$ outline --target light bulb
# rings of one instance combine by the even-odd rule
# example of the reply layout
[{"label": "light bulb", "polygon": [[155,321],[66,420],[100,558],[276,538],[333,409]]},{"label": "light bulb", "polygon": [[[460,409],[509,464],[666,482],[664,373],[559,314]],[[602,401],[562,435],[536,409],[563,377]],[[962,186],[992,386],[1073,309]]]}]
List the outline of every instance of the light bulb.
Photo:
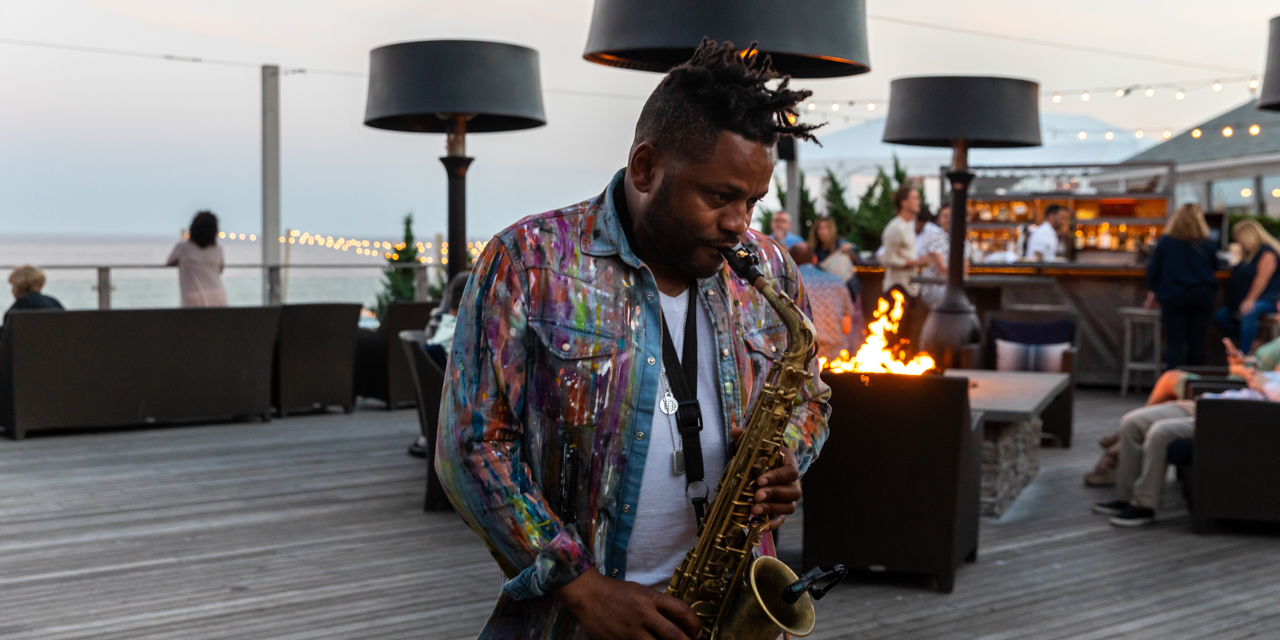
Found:
[{"label": "light bulb", "polygon": [[1078,134],[1078,138],[1081,140],[1085,140],[1087,137],[1087,133],[1084,131],[1080,131]]},{"label": "light bulb", "polygon": [[1197,128],[1192,131],[1191,134],[1193,138],[1200,138],[1202,134],[1201,130]]},{"label": "light bulb", "polygon": [[1055,103],[1060,103],[1061,101],[1061,95],[1057,93],[1054,93],[1052,97],[1052,101]]},{"label": "light bulb", "polygon": [[1222,89],[1222,83],[1219,81],[1215,81],[1212,87],[1215,92],[1220,92]]},{"label": "light bulb", "polygon": [[1250,78],[1249,85],[1248,85],[1251,90],[1255,90],[1259,87],[1259,82],[1256,76]]},{"label": "light bulb", "polygon": [[1252,196],[1252,190],[1248,188],[1245,188],[1241,190],[1241,196],[1247,198]]},{"label": "light bulb", "polygon": [[1123,88],[1118,88],[1115,93],[1116,97],[1121,98],[1127,95],[1128,90]]},{"label": "light bulb", "polygon": [[1135,137],[1139,139],[1141,139],[1144,135],[1143,131],[1139,130],[1135,132]]},{"label": "light bulb", "polygon": [[1111,140],[1115,137],[1114,136],[1113,132],[1109,131],[1105,133],[1105,137],[1107,140]]},{"label": "light bulb", "polygon": [[874,102],[869,102],[866,108],[870,111],[874,111],[876,107]]},{"label": "light bulb", "polygon": [[814,111],[816,108],[816,104],[810,101],[807,105],[807,109],[810,111]]},{"label": "light bulb", "polygon": [[1255,136],[1260,133],[1260,129],[1259,125],[1255,124],[1250,126],[1248,130],[1250,134]]},{"label": "light bulb", "polygon": [[1232,128],[1228,126],[1222,129],[1222,135],[1225,137],[1231,137],[1234,132]]},{"label": "light bulb", "polygon": [[832,103],[831,106],[831,110],[834,111],[838,111],[839,107],[838,103]]},{"label": "light bulb", "polygon": [[1176,100],[1183,100],[1185,97],[1185,92],[1182,88],[1178,89],[1175,95]]},{"label": "light bulb", "polygon": [[1271,191],[1272,198],[1273,197],[1280,198],[1280,188],[1276,188]]},{"label": "light bulb", "polygon": [[1168,139],[1172,137],[1172,135],[1171,131],[1167,129],[1163,131],[1162,136],[1166,139]]},{"label": "light bulb", "polygon": [[1090,94],[1086,90],[1081,96],[1081,100],[1088,102],[1090,98]]},{"label": "light bulb", "polygon": [[1149,86],[1145,89],[1145,93],[1146,97],[1150,98],[1154,96],[1155,92],[1153,87]]}]

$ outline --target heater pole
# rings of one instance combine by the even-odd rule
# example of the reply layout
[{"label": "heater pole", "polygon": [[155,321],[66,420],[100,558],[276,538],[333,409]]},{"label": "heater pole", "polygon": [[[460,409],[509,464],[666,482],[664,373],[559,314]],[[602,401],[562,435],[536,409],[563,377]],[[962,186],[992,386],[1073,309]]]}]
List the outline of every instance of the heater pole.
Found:
[{"label": "heater pole", "polygon": [[278,268],[280,264],[280,133],[279,110],[279,66],[265,64],[262,69],[262,222],[263,300],[264,305],[282,305],[282,295]]},{"label": "heater pole", "polygon": [[467,116],[462,114],[451,115],[452,121],[447,140],[447,156],[440,158],[445,167],[448,177],[448,247],[444,254],[444,258],[447,262],[447,272],[449,280],[464,270],[467,257],[466,243],[466,170],[475,158],[467,157],[465,151],[465,139]]},{"label": "heater pole", "polygon": [[947,174],[951,189],[951,221],[947,284],[942,302],[932,310],[922,330],[921,347],[934,355],[942,369],[960,367],[959,355],[960,347],[977,341],[980,329],[980,322],[964,288],[964,250],[967,232],[967,192],[974,175],[969,170],[967,161],[968,143],[964,139],[953,142],[953,159],[951,169]]}]

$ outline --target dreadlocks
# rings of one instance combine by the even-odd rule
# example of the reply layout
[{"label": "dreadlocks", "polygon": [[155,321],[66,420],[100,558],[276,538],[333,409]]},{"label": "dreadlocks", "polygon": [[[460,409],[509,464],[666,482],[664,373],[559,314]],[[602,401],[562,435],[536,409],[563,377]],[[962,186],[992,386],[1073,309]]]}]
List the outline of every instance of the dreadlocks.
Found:
[{"label": "dreadlocks", "polygon": [[[769,56],[759,54],[754,43],[745,52],[737,52],[731,42],[719,43],[705,38],[691,59],[670,71],[649,97],[642,111],[636,127],[636,142],[648,141],[660,152],[691,159],[704,158],[713,151],[719,131],[733,132],[751,141],[773,146],[781,134],[816,142],[812,132],[818,126],[793,123],[799,117],[795,106],[813,93],[807,90],[793,91],[788,88],[790,78],[778,74],[773,68]],[[776,89],[769,89],[768,82],[780,79]]]}]

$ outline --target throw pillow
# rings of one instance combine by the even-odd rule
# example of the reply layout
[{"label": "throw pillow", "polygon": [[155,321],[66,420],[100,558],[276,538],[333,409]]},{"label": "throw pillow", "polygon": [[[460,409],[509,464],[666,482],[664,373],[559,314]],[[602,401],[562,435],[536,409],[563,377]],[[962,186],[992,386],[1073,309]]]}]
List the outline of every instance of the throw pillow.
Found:
[{"label": "throw pillow", "polygon": [[1049,344],[1028,344],[996,339],[997,371],[1008,371],[1063,372],[1062,361],[1063,355],[1072,345],[1068,342]]}]

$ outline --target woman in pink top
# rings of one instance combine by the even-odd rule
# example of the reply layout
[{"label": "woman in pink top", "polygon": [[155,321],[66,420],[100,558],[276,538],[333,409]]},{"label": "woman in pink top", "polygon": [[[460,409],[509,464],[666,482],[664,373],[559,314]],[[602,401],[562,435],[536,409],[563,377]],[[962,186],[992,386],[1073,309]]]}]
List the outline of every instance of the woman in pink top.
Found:
[{"label": "woman in pink top", "polygon": [[218,224],[216,216],[209,211],[199,211],[191,222],[188,239],[177,243],[167,261],[167,265],[179,268],[182,307],[218,307],[227,306],[227,299],[220,275],[224,267],[224,259],[221,247],[217,244]]}]

